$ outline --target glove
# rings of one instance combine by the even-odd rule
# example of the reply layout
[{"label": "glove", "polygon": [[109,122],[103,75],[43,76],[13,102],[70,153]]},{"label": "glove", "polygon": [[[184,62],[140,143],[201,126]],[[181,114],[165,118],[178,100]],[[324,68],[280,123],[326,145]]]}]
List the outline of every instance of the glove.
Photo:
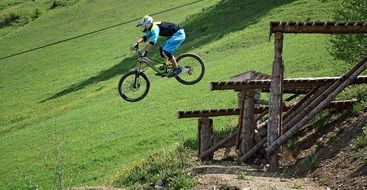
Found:
[{"label": "glove", "polygon": [[138,52],[138,53],[140,57],[146,57],[146,56],[148,52],[145,50],[141,51]]},{"label": "glove", "polygon": [[139,48],[139,43],[137,42],[135,42],[132,47],[133,50],[135,50]]}]

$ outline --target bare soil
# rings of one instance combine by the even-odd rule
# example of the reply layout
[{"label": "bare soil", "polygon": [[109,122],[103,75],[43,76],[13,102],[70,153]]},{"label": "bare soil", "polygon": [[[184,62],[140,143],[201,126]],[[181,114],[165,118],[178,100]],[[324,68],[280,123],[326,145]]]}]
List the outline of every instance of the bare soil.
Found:
[{"label": "bare soil", "polygon": [[255,166],[243,165],[245,166],[227,165],[204,165],[194,170],[198,176],[198,185],[193,189],[197,190],[220,189],[224,189],[259,190],[275,190],[298,189],[307,189],[311,190],[326,189],[326,188],[320,186],[311,179],[307,178],[294,178],[278,173],[271,173],[264,171],[267,168],[260,168]]}]

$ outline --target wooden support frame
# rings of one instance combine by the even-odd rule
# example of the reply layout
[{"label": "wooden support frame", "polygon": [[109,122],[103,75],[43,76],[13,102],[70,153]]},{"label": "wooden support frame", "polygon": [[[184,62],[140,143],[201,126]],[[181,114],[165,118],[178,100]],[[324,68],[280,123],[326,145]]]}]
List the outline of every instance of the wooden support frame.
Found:
[{"label": "wooden support frame", "polygon": [[278,147],[295,134],[300,129],[306,124],[318,113],[324,108],[326,104],[336,97],[336,95],[342,91],[342,90],[348,86],[348,84],[367,68],[367,57],[360,62],[350,71],[339,80],[329,87],[327,89],[325,92],[312,101],[312,103],[306,107],[305,114],[300,114],[293,118],[295,125],[291,128],[283,135],[274,142],[269,144],[269,145],[266,149],[267,153],[272,153],[276,151]]}]

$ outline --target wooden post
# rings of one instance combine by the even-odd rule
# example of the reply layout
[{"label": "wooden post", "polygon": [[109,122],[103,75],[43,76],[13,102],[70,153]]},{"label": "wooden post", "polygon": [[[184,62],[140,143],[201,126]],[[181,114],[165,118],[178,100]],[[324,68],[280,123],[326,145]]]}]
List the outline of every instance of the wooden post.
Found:
[{"label": "wooden post", "polygon": [[[206,117],[202,117],[204,118],[200,118],[198,122],[198,129],[199,147],[199,151],[198,156],[200,157],[200,155],[208,150],[212,147],[213,143],[213,130],[212,123],[213,125],[213,120]],[[213,159],[213,153],[211,153],[204,157],[200,158],[201,160],[202,161],[208,161]]]},{"label": "wooden post", "polygon": [[244,96],[243,107],[243,111],[242,118],[239,118],[242,120],[240,128],[241,128],[241,133],[240,135],[241,141],[239,149],[240,151],[240,156],[244,155],[245,154],[250,150],[252,149],[254,140],[254,133],[255,127],[254,122],[255,116],[254,112],[255,104],[255,91],[253,90],[246,90],[244,91],[243,92]]},{"label": "wooden post", "polygon": [[[279,137],[280,130],[281,126],[282,116],[281,118],[282,110],[282,91],[283,69],[282,51],[283,45],[283,33],[279,32],[275,32],[275,55],[273,64],[271,81],[270,94],[269,116],[270,116],[269,120],[267,140],[268,145],[269,145],[276,141]],[[278,168],[278,151],[273,151],[269,156],[270,171],[276,171]]]},{"label": "wooden post", "polygon": [[236,142],[236,150],[239,150],[240,144],[242,139],[241,138],[242,128],[243,118],[242,120],[244,113],[244,99],[245,95],[244,91],[241,91],[237,93],[238,99],[239,115],[238,119],[239,118],[237,131]]}]

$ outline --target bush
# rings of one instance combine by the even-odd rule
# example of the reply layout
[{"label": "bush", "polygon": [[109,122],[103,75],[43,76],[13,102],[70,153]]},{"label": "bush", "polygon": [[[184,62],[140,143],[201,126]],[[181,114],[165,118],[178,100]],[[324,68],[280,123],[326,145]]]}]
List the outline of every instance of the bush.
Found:
[{"label": "bush", "polygon": [[50,10],[55,9],[57,8],[66,6],[67,4],[65,1],[61,0],[52,0],[52,1],[48,9]]},{"label": "bush", "polygon": [[349,87],[344,90],[341,94],[339,94],[337,98],[338,100],[355,99],[357,100],[356,104],[354,104],[353,108],[353,112],[356,113],[362,113],[367,106],[367,85],[359,85],[357,86]]},{"label": "bush", "polygon": [[[355,35],[337,35],[331,39],[332,47],[329,52],[336,58],[354,64],[358,63],[361,59],[367,56],[367,34],[357,34]],[[336,20],[341,21],[367,21],[367,0],[344,0],[341,7],[336,11],[334,16]]]},{"label": "bush", "polygon": [[189,175],[188,175],[186,170],[192,165],[189,161],[190,151],[186,148],[180,147],[173,151],[156,153],[150,156],[145,160],[134,163],[125,168],[118,172],[116,176],[113,181],[113,186],[120,187],[126,187],[134,189],[141,189],[149,187],[154,187],[159,180],[162,184],[162,185],[171,189],[191,189],[196,183],[194,179]]},{"label": "bush", "polygon": [[38,18],[41,14],[41,13],[40,9],[36,8],[31,15],[31,19],[34,20]]},{"label": "bush", "polygon": [[12,13],[7,14],[0,18],[0,28],[2,28],[14,25],[20,21],[21,16],[15,13],[14,13],[10,12]]}]

